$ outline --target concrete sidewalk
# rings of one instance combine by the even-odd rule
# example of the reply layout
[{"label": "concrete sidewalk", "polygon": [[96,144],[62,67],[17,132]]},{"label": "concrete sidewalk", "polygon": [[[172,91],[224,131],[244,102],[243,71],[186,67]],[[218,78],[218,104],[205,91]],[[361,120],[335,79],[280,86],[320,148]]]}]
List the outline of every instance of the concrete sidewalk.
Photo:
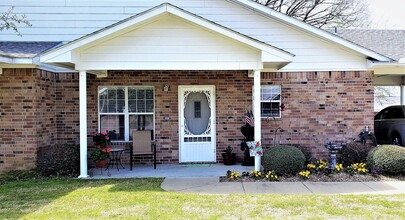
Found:
[{"label": "concrete sidewalk", "polygon": [[164,190],[169,191],[191,193],[216,194],[405,194],[405,181],[389,182],[219,182],[219,177],[166,177],[161,186]]}]

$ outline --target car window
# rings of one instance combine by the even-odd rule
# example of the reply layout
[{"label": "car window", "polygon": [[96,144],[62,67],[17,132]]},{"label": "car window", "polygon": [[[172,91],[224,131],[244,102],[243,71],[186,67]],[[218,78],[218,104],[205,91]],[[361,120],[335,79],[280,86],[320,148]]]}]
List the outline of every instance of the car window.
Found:
[{"label": "car window", "polygon": [[375,118],[376,119],[386,119],[389,111],[389,109],[385,109],[383,110],[379,113],[378,114]]},{"label": "car window", "polygon": [[397,108],[390,108],[387,113],[385,119],[389,119],[404,118],[404,114],[402,110],[403,109]]}]

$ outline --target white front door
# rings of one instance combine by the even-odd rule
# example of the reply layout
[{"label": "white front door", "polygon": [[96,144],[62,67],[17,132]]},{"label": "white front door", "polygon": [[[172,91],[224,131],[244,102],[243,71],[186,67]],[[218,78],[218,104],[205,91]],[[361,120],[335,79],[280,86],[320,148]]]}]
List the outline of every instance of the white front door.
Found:
[{"label": "white front door", "polygon": [[203,86],[179,86],[179,145],[179,157],[180,163],[193,162],[216,162],[216,150],[215,103],[215,86],[211,85]]}]

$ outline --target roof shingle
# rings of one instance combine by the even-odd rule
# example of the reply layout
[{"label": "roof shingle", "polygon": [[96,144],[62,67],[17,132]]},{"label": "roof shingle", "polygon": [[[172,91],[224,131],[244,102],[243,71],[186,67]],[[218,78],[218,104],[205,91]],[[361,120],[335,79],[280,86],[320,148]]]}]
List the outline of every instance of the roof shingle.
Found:
[{"label": "roof shingle", "polygon": [[26,42],[6,41],[2,41],[4,42],[0,42],[0,56],[11,58],[32,58],[43,52],[48,50],[52,48],[61,43],[62,42]]},{"label": "roof shingle", "polygon": [[337,29],[337,32],[333,31],[333,33],[345,39],[364,47],[391,58],[397,61],[401,58],[405,57],[405,30],[387,30],[365,29]]}]

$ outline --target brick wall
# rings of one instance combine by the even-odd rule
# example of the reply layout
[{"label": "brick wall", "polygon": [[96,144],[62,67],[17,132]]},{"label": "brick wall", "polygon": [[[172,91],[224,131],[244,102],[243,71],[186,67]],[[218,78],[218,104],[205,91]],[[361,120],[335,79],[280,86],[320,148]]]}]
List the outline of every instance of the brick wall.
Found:
[{"label": "brick wall", "polygon": [[54,145],[56,140],[54,135],[56,131],[55,122],[55,103],[54,96],[55,90],[52,78],[53,74],[34,69],[4,69],[3,75],[0,78],[0,142],[0,173],[5,171],[35,168],[36,162],[36,158],[38,147]]},{"label": "brick wall", "polygon": [[282,114],[282,118],[275,123],[272,118],[263,120],[262,128],[263,140],[264,146],[269,146],[273,144],[275,127],[279,127],[282,130],[278,132],[276,143],[300,145],[310,150],[314,156],[319,158],[327,156],[328,152],[323,146],[327,141],[338,142],[349,142],[359,134],[366,125],[373,129],[373,74],[370,72],[305,72],[303,73],[262,73],[262,84],[267,84],[282,85],[282,102],[286,105],[286,109]]},{"label": "brick wall", "polygon": [[[315,157],[325,157],[327,153],[323,146],[326,141],[348,141],[354,137],[367,125],[373,127],[373,93],[372,72],[307,72],[305,73],[262,73],[262,84],[282,85],[283,103],[287,106],[280,119],[276,120],[280,130],[277,134],[276,143],[299,145],[311,150]],[[55,74],[35,69],[4,69],[4,73],[0,77],[0,148],[0,172],[13,169],[26,169],[35,167],[37,147],[68,142],[79,143],[79,90],[77,73],[59,73]],[[88,121],[89,145],[92,146],[90,134],[98,127],[97,92],[98,86],[155,86],[155,124],[159,163],[178,163],[178,85],[216,85],[217,160],[221,161],[221,153],[228,146],[232,146],[242,160],[242,153],[239,149],[240,141],[243,137],[239,129],[244,123],[244,115],[247,108],[251,108],[252,98],[252,78],[247,78],[247,71],[110,71],[107,78],[98,78],[88,74]],[[263,147],[272,146],[276,124],[272,119],[262,119]],[[165,84],[170,85],[170,92],[162,92]],[[163,120],[165,116],[170,116],[170,120]]]},{"label": "brick wall", "polygon": [[79,84],[78,73],[56,73],[55,76],[55,87],[56,117],[57,135],[57,139],[59,144],[68,143],[74,143],[78,144],[79,142],[80,129],[79,126]]}]

